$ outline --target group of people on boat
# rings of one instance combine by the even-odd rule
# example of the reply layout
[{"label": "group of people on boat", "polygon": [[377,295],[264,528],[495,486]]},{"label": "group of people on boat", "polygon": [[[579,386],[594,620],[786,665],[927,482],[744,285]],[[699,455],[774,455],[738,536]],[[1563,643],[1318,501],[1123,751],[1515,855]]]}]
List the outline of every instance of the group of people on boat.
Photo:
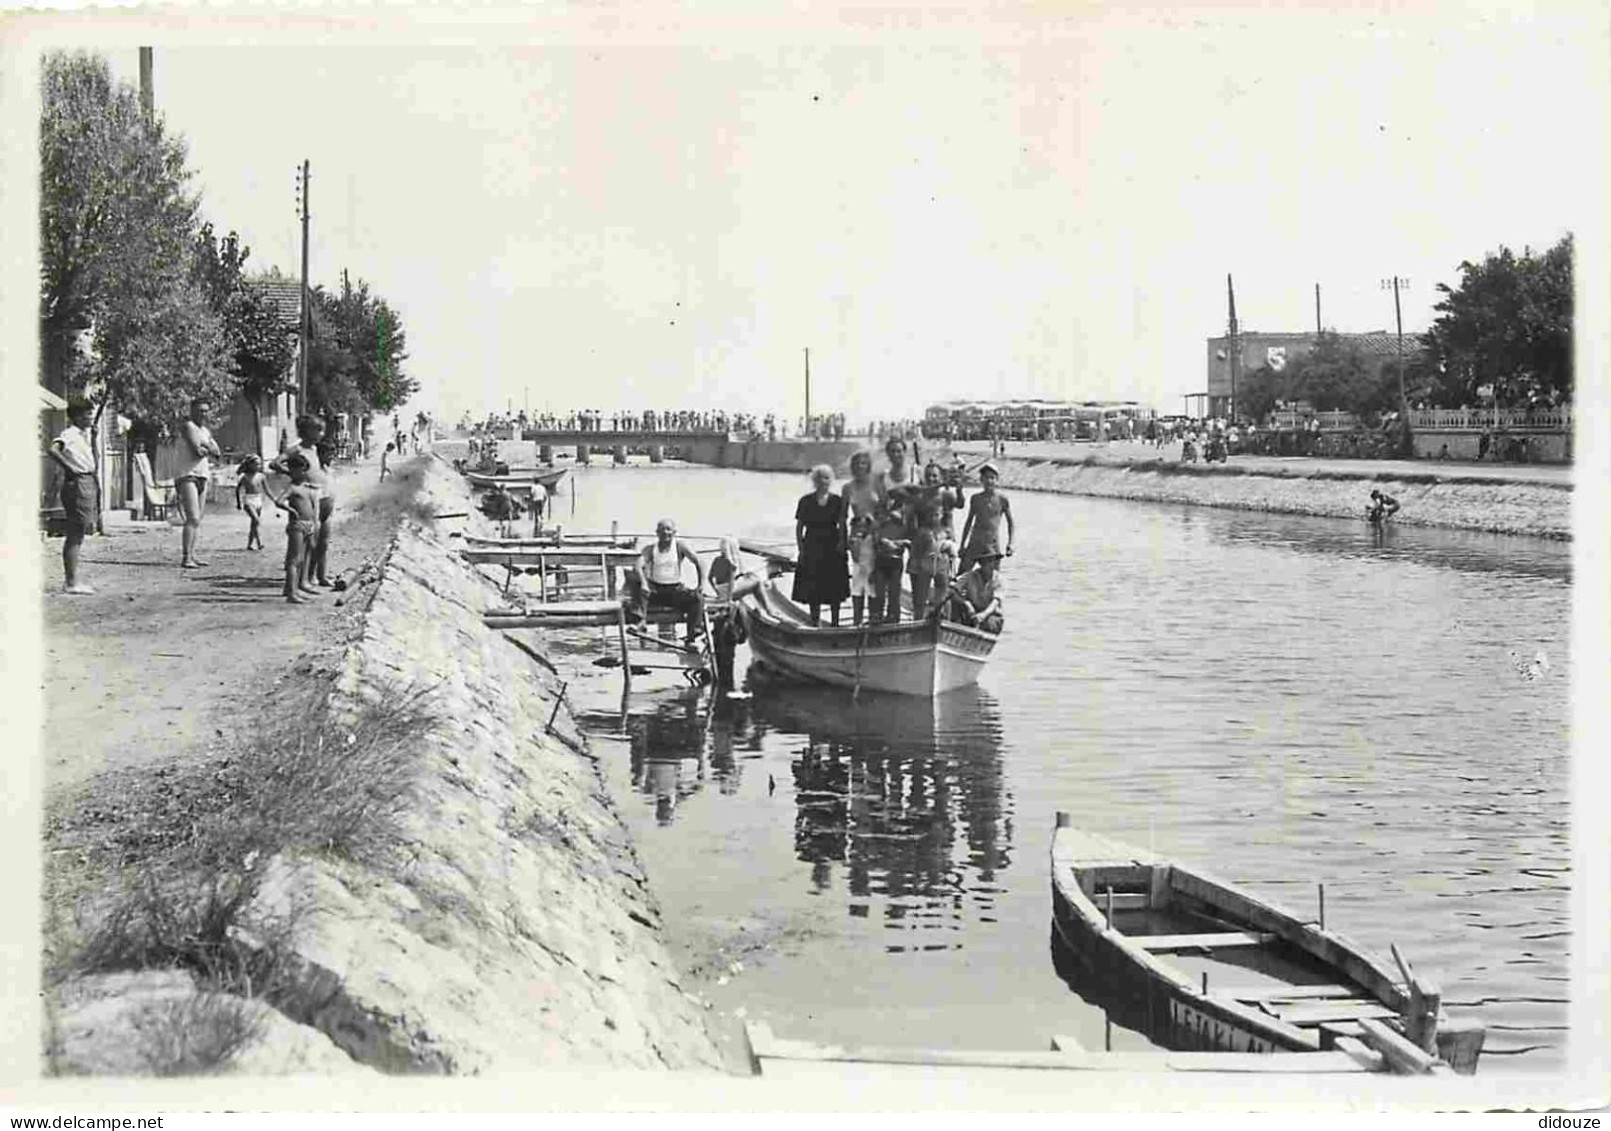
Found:
[{"label": "group of people on boat", "polygon": [[[791,597],[809,609],[813,624],[821,624],[822,607],[828,607],[831,624],[839,625],[841,605],[849,598],[854,624],[895,624],[901,619],[902,575],[909,579],[913,619],[942,616],[998,633],[1002,623],[995,571],[1001,558],[1011,555],[1015,530],[1009,500],[996,489],[998,470],[988,462],[979,468],[981,488],[970,500],[963,495],[961,463],[945,468],[932,461],[919,470],[908,461],[905,443],[892,437],[886,445],[887,466],[875,473],[870,452],[858,451],[850,460],[851,478],[835,492],[832,468],[822,464],[811,471],[812,490],[797,501],[795,516],[797,560]],[[960,539],[955,535],[953,513],[967,509]]]}]

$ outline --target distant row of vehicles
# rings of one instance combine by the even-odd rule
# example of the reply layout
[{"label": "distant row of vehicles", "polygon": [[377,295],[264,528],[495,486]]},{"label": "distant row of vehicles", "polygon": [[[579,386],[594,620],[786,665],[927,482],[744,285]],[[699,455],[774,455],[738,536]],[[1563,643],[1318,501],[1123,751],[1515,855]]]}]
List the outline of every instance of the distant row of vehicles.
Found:
[{"label": "distant row of vehicles", "polygon": [[1098,439],[1105,419],[1111,432],[1127,421],[1138,436],[1155,414],[1153,410],[1135,402],[1073,402],[1042,400],[1017,401],[951,401],[928,406],[920,430],[926,439],[971,440],[1013,440]]}]

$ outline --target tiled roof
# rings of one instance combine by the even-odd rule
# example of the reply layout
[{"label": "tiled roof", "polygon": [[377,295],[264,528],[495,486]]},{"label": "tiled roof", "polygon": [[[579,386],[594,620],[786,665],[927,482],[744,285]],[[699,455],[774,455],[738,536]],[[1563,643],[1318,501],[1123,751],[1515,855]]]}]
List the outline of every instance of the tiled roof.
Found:
[{"label": "tiled roof", "polygon": [[287,328],[294,329],[299,325],[301,306],[300,285],[297,281],[274,276],[245,279],[245,285],[267,298],[277,311],[282,322]]}]

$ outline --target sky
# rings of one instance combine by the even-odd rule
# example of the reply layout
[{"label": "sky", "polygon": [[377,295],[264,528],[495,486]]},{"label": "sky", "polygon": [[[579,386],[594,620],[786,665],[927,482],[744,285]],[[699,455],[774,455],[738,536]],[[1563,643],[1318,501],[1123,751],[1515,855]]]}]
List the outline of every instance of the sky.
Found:
[{"label": "sky", "polygon": [[[448,416],[506,409],[689,407],[801,413],[809,347],[813,409],[864,418],[919,414],[926,403],[958,397],[1137,399],[1170,413],[1206,384],[1204,339],[1225,332],[1228,273],[1244,330],[1311,329],[1318,282],[1325,325],[1345,332],[1393,328],[1394,307],[1383,278],[1405,276],[1404,329],[1423,330],[1460,263],[1502,246],[1544,248],[1586,222],[1601,199],[1600,147],[1583,140],[1602,121],[1604,23],[1528,7],[1319,13],[1068,5],[946,24],[942,9],[904,9],[919,27],[836,22],[796,11],[787,24],[620,32],[594,24],[567,38],[550,26],[499,44],[468,28],[455,46],[278,43],[248,36],[234,46],[155,34],[155,99],[169,127],[186,137],[205,216],[252,247],[252,264],[297,274],[296,168],[311,161],[312,280],[334,286],[343,268],[367,280],[402,315],[420,407]],[[137,78],[136,41],[102,48],[122,77]]]}]

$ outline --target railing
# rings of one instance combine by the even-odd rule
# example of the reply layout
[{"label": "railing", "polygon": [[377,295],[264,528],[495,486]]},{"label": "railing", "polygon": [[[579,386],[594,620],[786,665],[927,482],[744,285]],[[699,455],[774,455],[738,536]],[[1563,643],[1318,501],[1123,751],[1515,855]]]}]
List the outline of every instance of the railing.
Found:
[{"label": "railing", "polygon": [[1567,431],[1571,428],[1571,406],[1549,409],[1437,409],[1412,411],[1410,418],[1413,429],[1429,431],[1480,431],[1484,429]]},{"label": "railing", "polygon": [[1311,420],[1318,419],[1323,431],[1353,430],[1359,424],[1357,415],[1346,411],[1336,410],[1305,414],[1287,410],[1280,410],[1272,414],[1272,426],[1278,429],[1300,429],[1309,427]]}]

